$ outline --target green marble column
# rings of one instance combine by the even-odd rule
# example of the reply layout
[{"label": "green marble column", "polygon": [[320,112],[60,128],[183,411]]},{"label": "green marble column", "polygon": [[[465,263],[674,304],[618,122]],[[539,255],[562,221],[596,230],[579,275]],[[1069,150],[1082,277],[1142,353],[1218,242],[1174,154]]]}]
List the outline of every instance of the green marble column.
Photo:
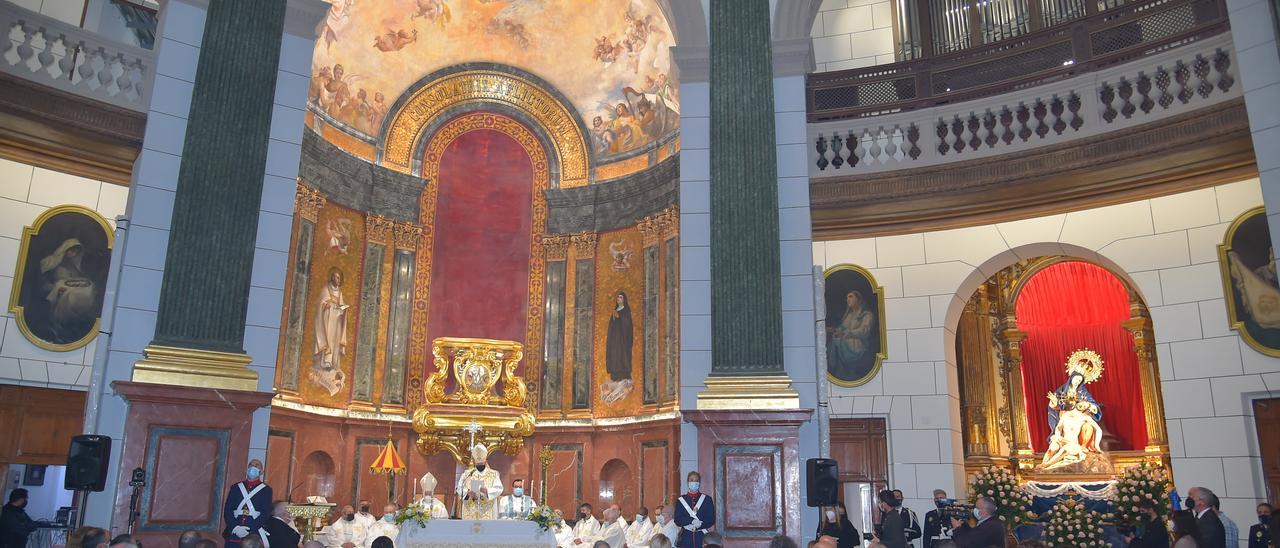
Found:
[{"label": "green marble column", "polygon": [[777,181],[769,0],[710,0],[710,24],[711,182],[710,186],[712,309],[712,376],[783,375],[783,360]]},{"label": "green marble column", "polygon": [[256,374],[246,368],[250,358],[244,355],[243,340],[276,79],[285,17],[285,0],[210,0],[195,79],[178,180],[154,339],[145,352],[147,357],[135,366],[134,381],[256,390]]}]

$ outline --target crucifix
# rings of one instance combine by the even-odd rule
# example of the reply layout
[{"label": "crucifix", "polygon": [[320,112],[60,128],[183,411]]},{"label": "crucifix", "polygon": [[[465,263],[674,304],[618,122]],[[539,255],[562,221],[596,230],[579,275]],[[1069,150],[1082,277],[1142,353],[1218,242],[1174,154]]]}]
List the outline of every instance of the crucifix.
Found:
[{"label": "crucifix", "polygon": [[470,443],[469,448],[475,448],[475,438],[476,434],[484,431],[483,427],[479,424],[475,418],[472,418],[471,422],[463,429],[470,434]]}]

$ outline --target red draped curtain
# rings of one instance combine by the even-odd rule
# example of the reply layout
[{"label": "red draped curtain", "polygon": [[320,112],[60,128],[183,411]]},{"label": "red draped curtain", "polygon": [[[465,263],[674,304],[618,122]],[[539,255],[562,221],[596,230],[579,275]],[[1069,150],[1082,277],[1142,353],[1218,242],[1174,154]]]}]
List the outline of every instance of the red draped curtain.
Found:
[{"label": "red draped curtain", "polygon": [[1139,367],[1131,333],[1120,325],[1130,317],[1128,293],[1125,286],[1114,274],[1096,265],[1078,261],[1069,261],[1052,265],[1036,273],[1026,283],[1016,300],[1016,317],[1019,328],[1028,334],[1022,345],[1022,372],[1024,396],[1032,447],[1037,451],[1045,451],[1049,434],[1046,394],[1054,390],[1066,380],[1065,363],[1072,352],[1084,348],[1098,352],[1105,363],[1101,378],[1087,387],[1101,406],[1103,430],[1119,439],[1119,449],[1144,449],[1149,438],[1146,430]]}]

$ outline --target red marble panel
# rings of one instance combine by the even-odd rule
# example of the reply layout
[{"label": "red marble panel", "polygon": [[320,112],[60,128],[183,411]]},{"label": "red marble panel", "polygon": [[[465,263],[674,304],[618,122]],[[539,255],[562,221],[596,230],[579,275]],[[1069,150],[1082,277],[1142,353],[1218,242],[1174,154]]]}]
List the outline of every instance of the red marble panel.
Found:
[{"label": "red marble panel", "polygon": [[664,446],[647,445],[642,448],[641,462],[643,493],[642,503],[649,511],[652,518],[654,509],[659,505],[667,504],[674,496],[670,491],[670,475],[668,459],[668,447]]},{"label": "red marble panel", "polygon": [[192,493],[211,493],[215,491],[217,470],[212,466],[208,466],[218,453],[219,444],[216,438],[175,435],[161,435],[158,440],[153,477],[159,479],[150,485],[152,501],[148,518],[149,525],[161,525],[199,523],[209,521],[211,506],[207,497],[193,497]]},{"label": "red marble panel", "polygon": [[[581,446],[572,447],[562,446],[552,446],[552,459],[547,471],[547,502],[552,508],[559,509],[567,516],[575,515],[579,499],[583,471],[582,454]],[[593,495],[590,502],[595,502]]]},{"label": "red marble panel", "polygon": [[280,499],[287,498],[294,484],[295,480],[292,474],[293,470],[292,462],[296,457],[293,453],[293,444],[294,440],[291,435],[283,435],[273,432],[268,437],[267,459],[264,475],[265,481],[276,486],[274,496]]},{"label": "red marble panel", "polygon": [[740,530],[774,530],[776,511],[774,500],[775,495],[774,458],[773,454],[730,454],[725,456],[723,462],[726,487],[723,508],[726,528]]}]

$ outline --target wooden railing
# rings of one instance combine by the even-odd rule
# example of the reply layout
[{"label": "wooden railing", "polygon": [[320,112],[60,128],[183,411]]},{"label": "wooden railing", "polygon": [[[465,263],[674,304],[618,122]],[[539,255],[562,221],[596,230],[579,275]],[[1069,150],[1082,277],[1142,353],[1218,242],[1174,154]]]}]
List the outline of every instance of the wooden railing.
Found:
[{"label": "wooden railing", "polygon": [[813,122],[859,118],[889,114],[986,97],[1059,80],[1125,62],[1219,34],[1229,28],[1224,0],[1146,0],[1121,6],[1014,38],[936,57],[849,70],[809,74],[806,84],[808,119]]}]

